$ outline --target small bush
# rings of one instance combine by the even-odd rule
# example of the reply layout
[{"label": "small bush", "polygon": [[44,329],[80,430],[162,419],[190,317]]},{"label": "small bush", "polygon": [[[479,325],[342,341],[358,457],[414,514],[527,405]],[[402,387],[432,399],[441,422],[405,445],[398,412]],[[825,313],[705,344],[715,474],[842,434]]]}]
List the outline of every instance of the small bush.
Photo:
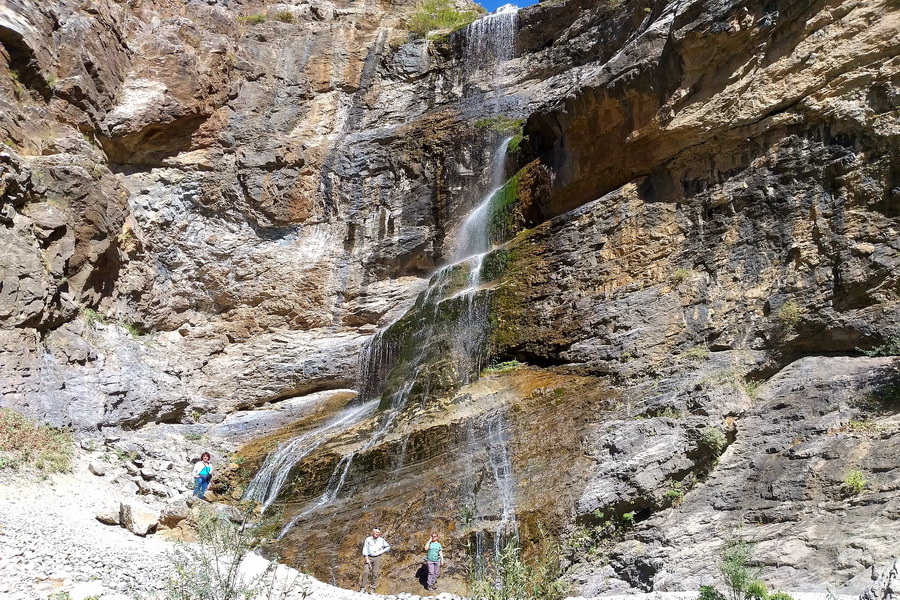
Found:
[{"label": "small bush", "polygon": [[524,119],[515,119],[502,114],[496,116],[479,119],[474,122],[475,127],[481,129],[491,129],[497,133],[509,135],[516,135],[520,134],[524,123]]},{"label": "small bush", "polygon": [[870,357],[891,356],[900,356],[900,337],[890,337],[883,345],[874,347],[868,350],[857,347],[856,350]]},{"label": "small bush", "polygon": [[8,408],[0,408],[0,453],[4,460],[6,468],[15,468],[21,465],[30,465],[48,473],[70,471],[74,437],[70,431],[46,425],[37,425],[18,412]]},{"label": "small bush", "polygon": [[717,427],[708,427],[702,430],[699,441],[700,446],[707,450],[717,459],[724,451],[727,447],[727,439],[723,431]]},{"label": "small bush", "polygon": [[852,470],[845,475],[843,486],[849,493],[856,495],[862,492],[866,487],[868,483],[862,471],[858,470]]},{"label": "small bush", "polygon": [[726,600],[726,596],[718,590],[712,586],[700,586],[697,600]]},{"label": "small bush", "polygon": [[759,388],[763,385],[764,381],[763,380],[749,379],[745,379],[743,383],[744,388],[748,395],[753,398],[757,395]]},{"label": "small bush", "polygon": [[472,569],[472,598],[479,600],[560,600],[568,595],[568,585],[561,581],[562,571],[560,564],[560,546],[544,534],[531,562],[526,562],[523,558],[516,538],[510,539],[492,564],[479,568],[473,565]]},{"label": "small bush", "polygon": [[754,580],[747,584],[744,594],[745,600],[765,600],[769,597],[767,585],[762,580]]},{"label": "small bush", "polygon": [[705,346],[697,346],[692,348],[691,348],[684,352],[683,355],[686,358],[693,361],[704,361],[708,359],[710,355],[709,349]]},{"label": "small bush", "polygon": [[265,14],[254,14],[252,15],[237,16],[236,20],[241,23],[252,24],[259,24],[263,23],[267,20]]},{"label": "small bush", "polygon": [[410,32],[419,37],[425,37],[430,31],[443,30],[455,31],[468,25],[478,17],[479,13],[475,11],[459,11],[454,8],[450,0],[424,0],[417,5],[408,22],[408,28]]},{"label": "small bush", "polygon": [[769,596],[769,600],[794,600],[792,596],[784,591],[779,591]]},{"label": "small bush", "polygon": [[523,364],[518,361],[514,359],[514,360],[507,361],[491,365],[483,370],[483,373],[488,374],[508,373],[517,369]]},{"label": "small bush", "polygon": [[287,10],[276,11],[272,16],[272,18],[277,21],[285,23],[292,24],[296,22],[296,16],[291,12]]},{"label": "small bush", "polygon": [[781,328],[788,331],[793,330],[800,321],[804,313],[803,309],[793,300],[789,300],[780,306],[775,313],[775,319]]},{"label": "small bush", "polygon": [[88,324],[92,325],[96,323],[107,324],[107,319],[104,315],[93,309],[89,308],[82,308],[82,314],[85,318]]},{"label": "small bush", "polygon": [[665,492],[664,497],[667,500],[672,504],[675,504],[679,502],[684,498],[685,492],[683,491],[681,482],[673,481],[671,485],[670,489]]},{"label": "small bush", "polygon": [[692,271],[688,269],[681,268],[678,269],[672,274],[671,279],[676,285],[680,284],[687,280],[691,275]]},{"label": "small bush", "polygon": [[[272,528],[269,520],[250,522],[248,513],[241,525],[235,525],[223,516],[206,507],[199,515],[197,526],[197,544],[180,544],[170,556],[172,575],[166,586],[165,600],[238,600],[248,598],[263,600],[273,600],[286,598],[289,592],[297,586],[297,579],[276,578],[276,566],[273,562],[266,571],[248,579],[239,569],[241,558],[260,543],[268,529],[277,533],[278,528]],[[310,593],[307,586],[299,591],[304,599]]]},{"label": "small bush", "polygon": [[730,539],[724,546],[720,556],[719,569],[724,579],[732,600],[743,600],[744,595],[751,583],[758,579],[760,569],[751,565],[750,560],[753,548],[750,544],[738,539]]}]

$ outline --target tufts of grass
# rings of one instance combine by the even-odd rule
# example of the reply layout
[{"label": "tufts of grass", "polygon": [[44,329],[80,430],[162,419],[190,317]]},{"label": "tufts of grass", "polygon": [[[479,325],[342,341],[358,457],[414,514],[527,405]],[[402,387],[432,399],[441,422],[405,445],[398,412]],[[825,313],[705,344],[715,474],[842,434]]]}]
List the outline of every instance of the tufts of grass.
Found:
[{"label": "tufts of grass", "polygon": [[47,473],[70,471],[74,438],[71,431],[46,425],[40,425],[31,421],[18,412],[9,408],[0,408],[0,456],[3,460],[3,465],[8,468],[14,468],[20,465],[33,466]]},{"label": "tufts of grass", "polygon": [[297,21],[296,16],[291,12],[287,10],[276,11],[272,16],[272,19],[284,23],[292,24]]},{"label": "tufts of grass", "polygon": [[522,366],[522,363],[514,359],[512,360],[494,364],[484,369],[482,374],[499,374],[512,372]]},{"label": "tufts of grass", "polygon": [[455,31],[468,25],[480,15],[478,11],[457,11],[450,0],[421,0],[408,20],[408,31],[419,37],[425,37],[429,32],[443,30]]},{"label": "tufts of grass", "polygon": [[262,14],[254,14],[252,15],[247,15],[239,16],[235,19],[241,23],[252,24],[250,25],[264,23],[267,19],[266,15]]},{"label": "tufts of grass", "polygon": [[[511,134],[515,135],[520,134],[524,123],[524,119],[515,119],[502,114],[496,116],[479,119],[474,122],[475,127],[481,129],[491,129],[497,133],[509,135]],[[521,140],[518,142],[521,144]]]},{"label": "tufts of grass", "polygon": [[779,307],[775,312],[774,317],[780,328],[786,331],[790,331],[794,330],[801,320],[804,314],[804,309],[793,300],[788,300]]},{"label": "tufts of grass", "polygon": [[671,274],[671,280],[677,285],[682,283],[687,280],[691,276],[692,272],[691,270],[682,268],[680,268]]},{"label": "tufts of grass", "polygon": [[710,355],[709,349],[705,346],[696,346],[689,349],[683,353],[684,357],[690,360],[699,362],[704,361],[708,359]]}]

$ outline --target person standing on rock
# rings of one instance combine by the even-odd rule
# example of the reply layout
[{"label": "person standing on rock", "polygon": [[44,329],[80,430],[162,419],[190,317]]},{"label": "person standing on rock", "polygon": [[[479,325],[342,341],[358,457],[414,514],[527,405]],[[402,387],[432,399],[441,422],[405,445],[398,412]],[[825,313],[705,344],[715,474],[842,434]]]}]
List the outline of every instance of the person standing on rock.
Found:
[{"label": "person standing on rock", "polygon": [[436,583],[444,559],[441,545],[438,540],[439,536],[437,532],[432,532],[430,540],[426,542],[425,547],[428,572],[427,583],[426,589],[430,591],[436,590]]},{"label": "person standing on rock", "polygon": [[381,530],[377,527],[372,530],[372,535],[365,539],[363,546],[362,554],[364,558],[364,564],[362,578],[361,592],[366,592],[371,589],[370,593],[375,593],[381,568],[381,556],[390,549],[389,545],[381,535]]},{"label": "person standing on rock", "polygon": [[208,486],[211,479],[212,467],[210,463],[211,455],[207,452],[203,452],[199,460],[194,466],[193,471],[193,475],[195,483],[193,494],[196,497],[203,498],[206,492]]}]

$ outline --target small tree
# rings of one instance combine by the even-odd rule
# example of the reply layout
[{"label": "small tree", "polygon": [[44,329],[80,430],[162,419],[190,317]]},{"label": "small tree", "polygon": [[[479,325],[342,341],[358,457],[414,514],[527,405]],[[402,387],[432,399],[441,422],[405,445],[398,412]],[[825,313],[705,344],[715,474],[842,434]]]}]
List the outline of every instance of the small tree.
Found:
[{"label": "small tree", "polygon": [[[167,585],[165,600],[249,600],[259,598],[270,600],[283,600],[296,589],[299,575],[278,577],[278,564],[270,563],[261,573],[249,574],[242,567],[243,558],[260,542],[261,533],[268,524],[264,521],[251,522],[249,510],[244,516],[243,522],[239,525],[233,523],[223,516],[204,506],[196,513],[198,542],[194,544],[180,544],[170,557],[172,573]],[[304,599],[308,594],[308,587],[298,590]]]},{"label": "small tree", "polygon": [[732,600],[742,600],[745,596],[750,584],[758,580],[761,570],[757,567],[751,566],[750,561],[753,549],[751,545],[740,539],[734,538],[727,541],[720,555],[719,568],[730,594]]}]

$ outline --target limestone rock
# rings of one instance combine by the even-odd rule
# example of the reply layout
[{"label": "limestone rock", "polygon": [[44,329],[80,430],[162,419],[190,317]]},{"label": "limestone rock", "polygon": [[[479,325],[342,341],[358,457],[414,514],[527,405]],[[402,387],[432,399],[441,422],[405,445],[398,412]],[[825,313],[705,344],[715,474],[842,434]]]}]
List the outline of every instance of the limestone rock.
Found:
[{"label": "limestone rock", "polygon": [[91,462],[88,466],[88,470],[93,474],[101,477],[105,475],[106,471],[104,467],[100,464],[95,462]]},{"label": "limestone rock", "polygon": [[160,519],[160,512],[140,504],[122,502],[120,506],[119,519],[122,526],[134,534],[142,537],[154,531]]},{"label": "limestone rock", "polygon": [[900,597],[900,561],[894,560],[884,572],[880,574],[876,581],[862,593],[859,600],[893,600]]},{"label": "limestone rock", "polygon": [[190,506],[185,498],[179,498],[172,501],[168,502],[162,510],[159,522],[160,525],[167,528],[174,528],[182,521],[188,518],[190,514]]},{"label": "limestone rock", "polygon": [[96,519],[102,523],[109,525],[120,525],[120,509],[115,509],[111,508],[106,510],[101,511],[96,514]]}]

